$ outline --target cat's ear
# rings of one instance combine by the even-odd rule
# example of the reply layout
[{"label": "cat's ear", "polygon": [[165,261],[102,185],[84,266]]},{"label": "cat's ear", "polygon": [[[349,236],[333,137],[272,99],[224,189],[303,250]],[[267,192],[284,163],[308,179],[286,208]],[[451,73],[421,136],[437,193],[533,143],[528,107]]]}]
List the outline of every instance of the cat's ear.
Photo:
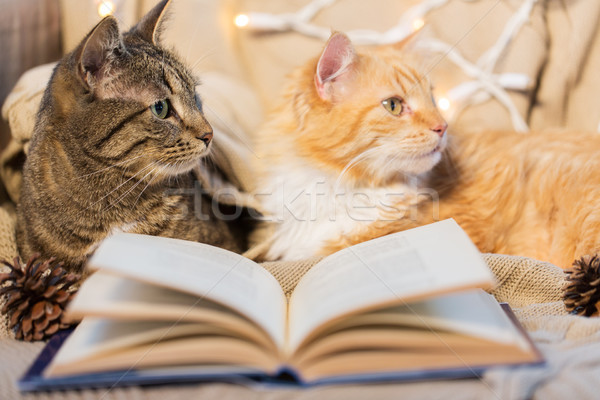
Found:
[{"label": "cat's ear", "polygon": [[148,12],[137,25],[133,27],[132,32],[136,33],[145,40],[153,44],[158,45],[160,41],[160,35],[162,31],[163,23],[165,21],[168,7],[172,0],[163,0]]},{"label": "cat's ear", "polygon": [[357,54],[350,40],[345,34],[338,32],[334,32],[329,39],[319,59],[315,73],[315,84],[317,92],[320,98],[326,101],[333,101],[336,92],[341,92],[342,87],[348,80],[353,71],[352,68],[357,59]]},{"label": "cat's ear", "polygon": [[90,87],[102,78],[107,69],[108,64],[116,54],[121,52],[123,46],[117,21],[113,16],[108,16],[98,23],[94,29],[90,32],[84,42],[83,47],[80,53],[78,67],[80,75],[84,82]]}]

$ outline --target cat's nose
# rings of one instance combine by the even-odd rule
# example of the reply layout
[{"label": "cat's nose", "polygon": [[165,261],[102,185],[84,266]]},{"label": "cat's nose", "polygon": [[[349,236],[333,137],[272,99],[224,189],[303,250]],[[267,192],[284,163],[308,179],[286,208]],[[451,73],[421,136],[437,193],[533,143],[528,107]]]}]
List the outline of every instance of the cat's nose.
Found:
[{"label": "cat's nose", "polygon": [[446,131],[448,127],[448,124],[444,122],[444,123],[439,124],[436,126],[432,128],[430,128],[432,131],[438,134],[438,136],[442,137]]},{"label": "cat's nose", "polygon": [[214,132],[210,131],[208,132],[207,132],[198,137],[200,140],[204,142],[207,148],[213,137],[213,133]]}]

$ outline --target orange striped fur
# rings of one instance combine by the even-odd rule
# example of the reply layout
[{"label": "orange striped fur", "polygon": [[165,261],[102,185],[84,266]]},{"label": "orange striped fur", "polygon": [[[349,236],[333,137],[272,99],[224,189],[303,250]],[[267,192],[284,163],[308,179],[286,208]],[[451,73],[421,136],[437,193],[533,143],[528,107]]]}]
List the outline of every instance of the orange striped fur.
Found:
[{"label": "orange striped fur", "polygon": [[595,254],[600,250],[600,168],[600,136],[596,133],[550,131],[521,134],[516,132],[485,132],[466,134],[454,138],[445,158],[435,170],[438,176],[430,184],[440,195],[439,202],[421,204],[416,216],[387,222],[375,222],[365,228],[354,230],[351,234],[334,238],[320,251],[327,253],[376,237],[447,218],[454,218],[464,229],[482,252],[519,255],[547,261],[564,268],[570,267],[574,260],[584,255]]},{"label": "orange striped fur", "polygon": [[[482,132],[453,136],[446,147],[447,135],[441,136],[433,129],[445,125],[431,98],[430,83],[410,57],[395,45],[357,53],[343,34],[335,33],[321,55],[293,73],[281,104],[259,135],[259,188],[272,236],[271,247],[263,256],[268,259],[289,259],[328,254],[347,246],[390,233],[447,218],[454,218],[467,232],[481,251],[528,256],[568,268],[576,257],[597,252],[600,247],[600,211],[597,205],[600,199],[600,135],[575,132],[543,132],[522,134],[514,132]],[[381,102],[393,96],[401,98],[411,111],[397,116],[386,110]],[[350,57],[351,63],[330,81],[321,79],[343,64]],[[348,198],[361,198],[359,209]]]}]

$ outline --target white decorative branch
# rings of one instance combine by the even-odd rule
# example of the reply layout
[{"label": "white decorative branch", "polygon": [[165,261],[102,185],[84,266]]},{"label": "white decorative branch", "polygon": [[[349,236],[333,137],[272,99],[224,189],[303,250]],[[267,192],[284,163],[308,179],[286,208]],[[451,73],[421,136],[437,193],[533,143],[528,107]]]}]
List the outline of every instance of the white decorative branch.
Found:
[{"label": "white decorative branch", "polygon": [[[523,0],[521,6],[507,22],[497,41],[474,63],[464,58],[455,47],[436,39],[424,39],[419,42],[420,47],[436,53],[441,53],[461,69],[472,80],[462,83],[447,92],[449,102],[455,103],[455,110],[462,110],[470,105],[480,103],[494,98],[506,108],[510,115],[513,126],[516,130],[524,132],[529,130],[528,126],[507,91],[525,91],[531,88],[531,79],[525,74],[511,73],[495,74],[494,70],[498,62],[521,29],[529,20],[534,7],[539,0]],[[326,41],[331,33],[330,29],[316,25],[310,22],[320,11],[338,0],[314,0],[297,12],[276,15],[267,13],[249,13],[245,22],[248,29],[260,31],[295,31],[301,34]],[[424,0],[404,12],[396,25],[382,33],[371,30],[351,30],[346,33],[355,44],[362,45],[388,44],[398,42],[405,38],[415,30],[415,23],[424,19],[429,12],[446,4],[451,0]],[[461,0],[465,1],[479,1],[477,0]]]},{"label": "white decorative branch", "polygon": [[[274,32],[295,31],[304,35],[326,41],[331,34],[331,29],[315,25],[310,22],[318,12],[337,1],[338,0],[314,0],[296,13],[275,14],[251,12],[247,14],[248,19],[246,28],[258,31],[269,31]],[[431,10],[446,4],[449,0],[425,0],[405,11],[396,25],[382,33],[371,30],[353,30],[345,32],[354,44],[361,45],[369,45],[395,43],[402,40],[414,31],[413,23],[417,20],[424,18]]]}]

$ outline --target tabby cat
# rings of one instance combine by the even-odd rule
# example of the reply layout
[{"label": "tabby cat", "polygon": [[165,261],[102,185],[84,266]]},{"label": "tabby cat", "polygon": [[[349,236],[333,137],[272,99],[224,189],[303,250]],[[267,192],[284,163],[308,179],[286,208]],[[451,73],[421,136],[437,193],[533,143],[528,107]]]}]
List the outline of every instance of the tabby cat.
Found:
[{"label": "tabby cat", "polygon": [[344,34],[334,33],[319,57],[293,73],[283,101],[259,135],[261,198],[268,215],[271,234],[268,249],[262,256],[267,259],[295,259],[327,254],[356,243],[409,228],[451,217],[463,227],[481,251],[528,256],[568,267],[575,257],[596,252],[600,249],[600,158],[600,137],[586,134],[487,132],[448,137],[447,126],[435,105],[429,80],[401,44],[381,47],[358,53]]},{"label": "tabby cat", "polygon": [[234,250],[240,250],[228,224],[215,216],[209,200],[196,192],[192,170],[209,151],[213,132],[202,112],[202,105],[194,90],[197,82],[190,72],[174,54],[159,45],[161,28],[169,0],[158,3],[131,31],[121,34],[115,17],[106,17],[87,35],[74,51],[64,57],[56,67],[43,97],[24,169],[17,224],[17,240],[20,254],[25,258],[38,251],[45,257],[53,256],[73,270],[78,270],[103,238],[114,232],[122,231],[196,240]]}]

